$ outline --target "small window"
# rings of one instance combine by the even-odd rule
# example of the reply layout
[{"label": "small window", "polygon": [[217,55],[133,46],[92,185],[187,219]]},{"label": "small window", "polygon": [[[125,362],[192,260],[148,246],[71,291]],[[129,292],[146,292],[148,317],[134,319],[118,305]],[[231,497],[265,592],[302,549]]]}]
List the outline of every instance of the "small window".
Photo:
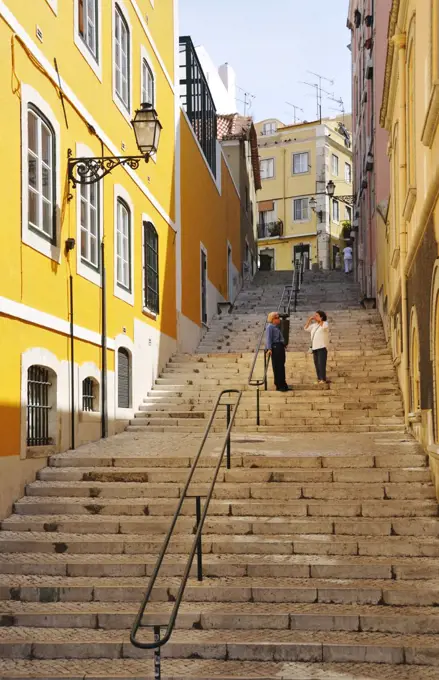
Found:
[{"label": "small window", "polygon": [[339,222],[339,203],[337,200],[333,200],[332,205],[332,218],[334,222]]},{"label": "small window", "polygon": [[99,269],[99,244],[100,240],[99,227],[99,184],[80,185],[80,214],[79,214],[81,233],[81,261],[95,269]]},{"label": "small window", "polygon": [[97,0],[77,0],[78,4],[78,32],[85,45],[96,60],[98,62],[98,11]]},{"label": "small window", "polygon": [[130,292],[131,292],[131,214],[127,205],[120,197],[117,201],[117,213],[116,217],[117,221],[116,229],[117,233],[116,252],[116,279],[119,286]]},{"label": "small window", "polygon": [[86,412],[91,412],[99,410],[98,395],[98,385],[97,381],[90,377],[84,379],[82,385],[82,410]]},{"label": "small window", "polygon": [[261,174],[261,178],[264,179],[273,178],[274,176],[274,158],[269,158],[271,159],[265,159],[261,160],[260,164]]},{"label": "small window", "polygon": [[294,199],[294,206],[293,217],[294,221],[305,221],[309,220],[309,202],[307,198],[302,198],[300,199]]},{"label": "small window", "polygon": [[338,176],[339,172],[339,159],[337,155],[333,154],[332,155],[332,173],[334,176]]},{"label": "small window", "polygon": [[154,75],[151,68],[148,63],[146,59],[142,59],[142,103],[147,103],[154,107],[155,105],[155,86]]},{"label": "small window", "polygon": [[125,348],[122,347],[118,349],[117,357],[118,365],[118,384],[117,388],[118,392],[118,408],[131,408],[131,359],[129,351]]},{"label": "small window", "polygon": [[297,153],[293,154],[293,174],[303,174],[308,172],[309,168],[309,155],[307,151],[303,153]]},{"label": "small window", "polygon": [[277,129],[277,124],[278,123],[274,122],[263,123],[263,127],[262,134],[265,135],[272,135],[276,133]]},{"label": "small window", "polygon": [[345,182],[351,184],[352,182],[352,168],[350,163],[345,163]]},{"label": "small window", "polygon": [[157,314],[159,311],[159,255],[158,248],[159,248],[157,231],[151,223],[144,223],[144,306],[149,310]]},{"label": "small window", "polygon": [[52,242],[55,238],[56,203],[55,188],[55,134],[53,128],[40,111],[29,104],[27,117],[28,137],[28,226]]},{"label": "small window", "polygon": [[49,369],[43,366],[34,365],[28,369],[27,384],[27,446],[31,447],[38,446],[46,446],[52,444],[52,438],[50,437],[51,403],[50,393],[53,387]]},{"label": "small window", "polygon": [[115,80],[115,91],[117,96],[129,112],[130,106],[130,35],[128,26],[124,17],[118,5],[116,5],[115,12],[115,38],[114,58]]}]

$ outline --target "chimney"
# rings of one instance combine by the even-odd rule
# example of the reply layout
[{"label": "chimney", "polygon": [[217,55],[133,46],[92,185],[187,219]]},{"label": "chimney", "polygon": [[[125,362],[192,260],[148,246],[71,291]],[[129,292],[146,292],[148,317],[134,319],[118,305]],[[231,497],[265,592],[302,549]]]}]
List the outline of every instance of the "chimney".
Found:
[{"label": "chimney", "polygon": [[232,105],[231,111],[236,111],[236,74],[233,68],[226,62],[226,63],[220,66],[218,70],[219,75],[229,95],[230,101],[231,107]]}]

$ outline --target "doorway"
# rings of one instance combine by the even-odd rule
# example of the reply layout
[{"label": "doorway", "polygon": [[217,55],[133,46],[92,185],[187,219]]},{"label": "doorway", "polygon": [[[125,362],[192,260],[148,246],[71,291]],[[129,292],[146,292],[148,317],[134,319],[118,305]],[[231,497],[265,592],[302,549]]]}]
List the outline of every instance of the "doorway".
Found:
[{"label": "doorway", "polygon": [[332,248],[332,269],[337,269],[337,254],[338,256],[340,252],[340,248],[337,245],[333,245]]},{"label": "doorway", "polygon": [[201,249],[201,319],[202,323],[207,325],[208,318],[207,311],[207,257],[205,252]]},{"label": "doorway", "polygon": [[274,249],[270,248],[265,249],[260,251],[259,256],[259,267],[260,271],[273,271],[275,267]]},{"label": "doorway", "polygon": [[307,270],[310,268],[310,245],[301,244],[294,247],[293,255],[293,259],[294,267],[297,260],[300,259],[301,253],[303,253],[304,263],[304,269]]}]

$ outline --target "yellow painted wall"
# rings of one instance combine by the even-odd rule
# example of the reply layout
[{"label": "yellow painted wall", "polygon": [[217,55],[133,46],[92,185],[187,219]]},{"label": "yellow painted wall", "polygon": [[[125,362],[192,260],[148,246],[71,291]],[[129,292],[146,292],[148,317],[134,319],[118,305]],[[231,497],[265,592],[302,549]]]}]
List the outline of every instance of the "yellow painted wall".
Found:
[{"label": "yellow painted wall", "polygon": [[183,294],[182,313],[198,325],[200,321],[201,289],[200,278],[200,241],[208,251],[208,278],[224,298],[227,298],[227,239],[232,247],[232,257],[234,265],[239,272],[240,264],[240,201],[225,162],[221,156],[221,196],[204,161],[201,156],[187,120],[182,116],[181,121],[181,150],[182,160],[181,183],[182,215],[182,290]]}]

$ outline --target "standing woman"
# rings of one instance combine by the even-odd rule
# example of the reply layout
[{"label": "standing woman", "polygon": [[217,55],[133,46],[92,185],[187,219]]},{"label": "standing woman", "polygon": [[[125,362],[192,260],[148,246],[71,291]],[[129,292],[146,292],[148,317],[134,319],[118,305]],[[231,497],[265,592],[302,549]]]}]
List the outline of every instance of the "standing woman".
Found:
[{"label": "standing woman", "polygon": [[327,355],[329,342],[329,328],[327,320],[327,314],[323,311],[319,310],[309,318],[303,329],[311,333],[311,347],[317,375],[318,383],[323,384],[327,383],[326,374]]}]

